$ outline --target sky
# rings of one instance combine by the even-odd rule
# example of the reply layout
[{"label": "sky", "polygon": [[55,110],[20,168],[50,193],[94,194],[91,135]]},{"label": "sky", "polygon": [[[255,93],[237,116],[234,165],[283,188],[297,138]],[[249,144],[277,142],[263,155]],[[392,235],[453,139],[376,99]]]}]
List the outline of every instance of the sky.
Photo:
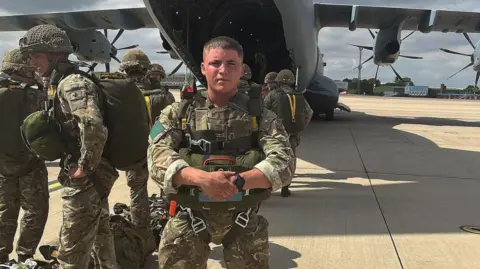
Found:
[{"label": "sky", "polygon": [[[440,47],[469,54],[474,51],[462,34],[433,32],[428,34],[417,32],[401,43],[401,54],[413,56],[422,56],[421,60],[399,58],[393,66],[402,77],[410,77],[416,85],[423,85],[433,87],[439,87],[443,83],[450,88],[463,88],[474,83],[475,73],[470,67],[447,81],[448,77],[470,63],[469,57],[448,54],[439,50]],[[358,71],[353,69],[359,64],[359,49],[348,44],[373,46],[373,40],[367,29],[358,29],[352,32],[343,28],[324,28],[319,32],[318,39],[319,47],[324,56],[324,61],[328,63],[325,69],[325,75],[336,80],[340,80],[357,77]],[[84,10],[112,9],[134,7],[144,7],[143,0],[85,0],[81,1],[73,0],[17,0],[15,1],[5,1],[0,8],[0,15],[31,14]],[[480,6],[477,0],[425,0],[421,1],[405,0],[328,0],[329,3],[401,7],[442,9],[464,11],[475,11],[480,13]],[[156,51],[163,51],[162,43],[158,29],[141,29],[134,31],[125,31],[115,45],[117,47],[132,45],[141,36],[141,41],[138,48],[144,51],[150,58],[152,62],[162,64],[168,73],[176,67],[180,62],[169,58],[168,54],[157,54]],[[0,32],[0,55],[18,46],[18,39],[26,32]],[[378,79],[383,83],[393,81],[395,75],[390,67],[379,67]],[[376,66],[371,61],[363,66],[362,73],[362,78],[371,78],[375,76]],[[362,61],[371,56],[373,52],[363,49]],[[469,34],[474,44],[480,39],[480,34]],[[117,31],[110,30],[108,36],[112,40]],[[118,69],[118,63],[112,61],[111,66],[112,70]],[[117,56],[120,60],[125,51],[119,51]],[[411,31],[403,31],[402,36],[408,35]],[[101,71],[104,67],[100,66],[97,70]],[[77,60],[73,55],[72,60]]]}]

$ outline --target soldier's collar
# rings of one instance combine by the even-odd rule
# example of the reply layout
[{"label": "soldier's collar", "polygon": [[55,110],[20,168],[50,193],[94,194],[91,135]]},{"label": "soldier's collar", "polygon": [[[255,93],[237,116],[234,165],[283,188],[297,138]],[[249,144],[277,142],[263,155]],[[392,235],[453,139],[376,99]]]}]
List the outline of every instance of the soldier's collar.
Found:
[{"label": "soldier's collar", "polygon": [[[231,98],[227,104],[227,106],[231,106],[231,104],[235,104],[233,106],[238,108],[238,107],[247,109],[247,105],[248,97],[246,94],[242,93],[237,90],[236,94]],[[206,101],[205,106],[210,109],[215,107],[215,106],[208,97],[207,91],[205,91],[205,93]]]}]

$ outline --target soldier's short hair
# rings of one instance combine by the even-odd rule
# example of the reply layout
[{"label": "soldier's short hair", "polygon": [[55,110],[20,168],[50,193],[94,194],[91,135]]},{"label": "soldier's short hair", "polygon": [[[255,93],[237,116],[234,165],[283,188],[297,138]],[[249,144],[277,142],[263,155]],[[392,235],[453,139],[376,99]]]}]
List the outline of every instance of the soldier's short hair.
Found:
[{"label": "soldier's short hair", "polygon": [[226,50],[233,50],[237,52],[242,59],[243,59],[243,47],[240,45],[241,44],[232,38],[225,36],[218,36],[206,42],[203,48],[203,52],[204,56],[209,50],[219,48]]}]

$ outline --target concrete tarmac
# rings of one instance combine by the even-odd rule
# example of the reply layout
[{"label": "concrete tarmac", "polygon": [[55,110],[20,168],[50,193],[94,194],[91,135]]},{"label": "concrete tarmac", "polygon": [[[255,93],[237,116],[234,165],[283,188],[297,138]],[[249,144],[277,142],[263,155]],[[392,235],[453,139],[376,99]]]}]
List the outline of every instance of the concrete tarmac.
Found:
[{"label": "concrete tarmac", "polygon": [[[446,100],[415,98],[389,98],[346,95],[339,99],[352,108],[353,113],[337,112],[335,122],[326,122],[322,120],[313,122],[302,135],[298,152],[297,171],[291,187],[292,197],[282,198],[278,192],[272,194],[272,198],[264,203],[260,211],[269,221],[271,269],[304,268],[382,268],[436,268],[480,268],[480,235],[459,230],[460,225],[480,225],[480,214],[476,208],[480,189],[480,101]],[[62,216],[61,211],[61,187],[52,187],[49,219],[41,244],[54,243],[57,239]],[[124,173],[120,175],[109,198],[111,208],[115,202],[129,203],[129,191]],[[222,247],[213,245],[208,268],[226,268],[222,259]],[[155,254],[145,268],[158,268]],[[149,194],[158,193],[158,187],[150,180]],[[55,179],[58,168],[49,166],[50,178]]]}]

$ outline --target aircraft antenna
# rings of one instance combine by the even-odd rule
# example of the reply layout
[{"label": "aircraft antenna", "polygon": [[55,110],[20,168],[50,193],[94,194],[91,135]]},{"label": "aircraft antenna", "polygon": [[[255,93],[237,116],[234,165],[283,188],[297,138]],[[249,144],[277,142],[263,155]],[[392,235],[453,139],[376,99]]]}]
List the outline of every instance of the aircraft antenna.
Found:
[{"label": "aircraft antenna", "polygon": [[358,74],[357,87],[357,91],[359,92],[361,91],[360,87],[361,83],[361,75],[362,63],[361,65],[362,61],[362,53],[363,49],[362,47],[358,47],[359,49],[359,59]]}]

